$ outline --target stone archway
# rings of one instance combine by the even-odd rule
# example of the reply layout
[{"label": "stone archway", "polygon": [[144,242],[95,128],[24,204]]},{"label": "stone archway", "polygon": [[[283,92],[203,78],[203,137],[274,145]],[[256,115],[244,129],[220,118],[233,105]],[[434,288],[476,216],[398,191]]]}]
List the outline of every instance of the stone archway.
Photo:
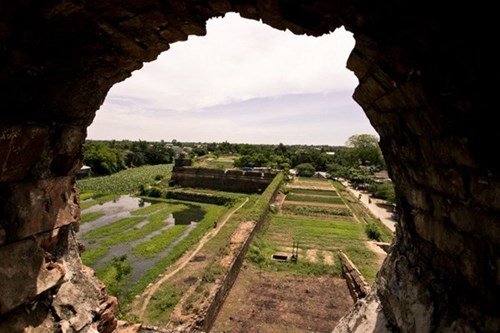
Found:
[{"label": "stone archway", "polygon": [[342,25],[355,34],[356,44],[347,64],[361,81],[353,97],[362,106],[381,138],[381,145],[393,179],[402,211],[402,218],[393,250],[378,276],[376,292],[389,323],[402,331],[461,330],[495,331],[500,329],[499,298],[500,293],[499,164],[482,150],[492,141],[488,114],[480,107],[478,29],[466,25],[475,11],[457,4],[443,11],[425,3],[325,1],[263,0],[158,1],[67,1],[41,2],[30,1],[0,5],[0,83],[4,111],[0,125],[0,327],[13,332],[30,325],[49,332],[57,327],[85,330],[92,323],[104,333],[113,329],[115,302],[80,263],[73,231],[78,228],[79,211],[73,176],[80,163],[85,131],[112,85],[126,78],[144,62],[152,61],[172,43],[186,39],[188,35],[204,35],[206,20],[230,11],[237,11],[244,17],[259,20],[277,29],[288,29],[297,34],[322,35]]}]

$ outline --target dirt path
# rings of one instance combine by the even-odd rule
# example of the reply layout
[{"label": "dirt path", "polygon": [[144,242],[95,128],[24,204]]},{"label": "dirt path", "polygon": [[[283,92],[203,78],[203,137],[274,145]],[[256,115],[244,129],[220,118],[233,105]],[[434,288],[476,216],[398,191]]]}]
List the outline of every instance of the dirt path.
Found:
[{"label": "dirt path", "polygon": [[168,271],[174,265],[177,267],[174,270],[167,273],[160,279],[148,288],[146,292],[145,291],[146,296],[141,308],[139,315],[140,321],[144,320],[144,315],[148,305],[153,295],[164,282],[169,279],[177,273],[187,265],[198,253],[207,242],[215,236],[216,236],[221,229],[230,218],[240,209],[248,202],[249,198],[247,197],[244,202],[228,214],[225,219],[218,223],[216,228],[208,233],[200,240],[196,249],[189,254],[182,257],[173,265],[166,270]]},{"label": "dirt path", "polygon": [[367,209],[381,221],[387,228],[393,232],[395,232],[396,222],[391,219],[392,213],[383,208],[379,207],[376,203],[382,203],[384,200],[371,199],[369,195],[361,192],[352,188],[347,182],[341,182],[346,188],[349,191],[357,198],[361,195],[361,199],[359,200],[364,206]]}]

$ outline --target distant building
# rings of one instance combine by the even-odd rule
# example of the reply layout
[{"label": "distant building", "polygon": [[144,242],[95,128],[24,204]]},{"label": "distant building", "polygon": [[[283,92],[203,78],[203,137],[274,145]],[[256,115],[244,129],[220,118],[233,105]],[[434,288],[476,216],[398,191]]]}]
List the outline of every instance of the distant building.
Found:
[{"label": "distant building", "polygon": [[334,155],[337,153],[333,152],[326,152],[327,155]]}]

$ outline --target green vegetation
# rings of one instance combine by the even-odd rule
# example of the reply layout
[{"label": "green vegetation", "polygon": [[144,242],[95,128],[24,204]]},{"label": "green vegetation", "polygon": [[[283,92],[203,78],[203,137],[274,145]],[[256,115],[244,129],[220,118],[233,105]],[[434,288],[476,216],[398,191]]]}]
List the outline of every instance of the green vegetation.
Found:
[{"label": "green vegetation", "polygon": [[322,216],[326,217],[335,216],[352,216],[351,212],[346,206],[345,208],[339,207],[314,206],[313,206],[284,204],[281,208],[281,212],[284,214],[300,215],[309,216]]},{"label": "green vegetation", "polygon": [[171,285],[167,281],[158,291],[154,293],[152,297],[149,305],[145,314],[147,322],[153,325],[157,325],[162,326],[165,324],[164,319],[169,317],[171,313],[177,304],[180,300],[184,292],[184,289],[180,289]]},{"label": "green vegetation", "polygon": [[382,235],[380,230],[376,224],[372,222],[371,222],[365,225],[365,231],[368,237],[369,238],[380,242]]},{"label": "green vegetation", "polygon": [[338,182],[333,182],[333,186],[337,189],[346,200],[346,203],[354,212],[366,225],[371,223],[375,224],[380,232],[379,240],[385,242],[391,243],[394,236],[393,232],[388,229],[380,220],[372,215],[357,199],[352,196],[350,192],[346,190],[344,186]]},{"label": "green vegetation", "polygon": [[124,256],[117,257],[113,258],[111,262],[102,269],[98,270],[96,273],[106,286],[108,293],[119,296],[122,292],[125,284],[132,270],[130,262],[125,254]]},{"label": "green vegetation", "polygon": [[301,188],[289,188],[288,191],[292,194],[304,194],[308,195],[325,196],[338,196],[336,192],[332,189],[331,191],[325,190],[304,189]]},{"label": "green vegetation", "polygon": [[136,167],[144,165],[152,165],[172,163],[172,160],[175,153],[172,148],[167,147],[165,142],[148,142],[144,141],[132,142],[127,140],[121,141],[98,141],[86,140],[84,147],[84,164],[90,166],[92,174],[99,175],[109,175],[129,167]]},{"label": "green vegetation", "polygon": [[[336,256],[338,250],[343,250],[358,267],[358,268],[368,281],[373,282],[378,269],[376,262],[376,255],[365,247],[366,238],[362,225],[351,220],[344,220],[340,219],[329,220],[295,216],[273,216],[267,227],[260,231],[250,247],[247,257],[262,269],[287,272],[306,275],[317,275],[332,274],[341,275],[339,262]],[[290,248],[294,240],[299,241],[300,250],[298,263],[285,263],[277,262],[271,259],[272,254],[283,248]],[[329,265],[319,262],[313,263],[304,259],[303,251],[310,249],[329,251],[335,254],[335,265]]]},{"label": "green vegetation", "polygon": [[96,212],[90,212],[82,214],[81,221],[80,219],[80,224],[83,224],[88,222],[93,221],[105,215],[104,213],[99,211],[94,211]]},{"label": "green vegetation", "polygon": [[392,204],[396,201],[394,185],[390,182],[378,183],[372,182],[374,183],[370,184],[369,191],[372,193],[373,197],[378,198],[385,200],[390,204]]},{"label": "green vegetation", "polygon": [[[201,239],[206,232],[212,228],[214,221],[220,220],[227,211],[229,207],[210,205],[206,205],[200,204],[207,210],[204,217],[188,235],[188,236],[181,241],[164,257],[160,258],[158,262],[144,273],[142,277],[135,283],[131,287],[124,296],[122,300],[123,304],[129,303],[133,298],[133,297],[141,292],[146,288],[148,284],[153,282],[159,274],[163,273],[165,269],[173,263],[183,254]],[[156,240],[157,244],[162,243],[158,240]]]},{"label": "green vegetation", "polygon": [[283,181],[284,177],[283,173],[278,173],[273,180],[262,194],[255,203],[252,212],[250,212],[249,217],[250,220],[259,221],[260,219],[265,217],[268,212],[270,204],[271,199],[277,192]]},{"label": "green vegetation", "polygon": [[132,253],[138,257],[146,257],[144,258],[153,257],[166,248],[171,245],[174,241],[178,239],[186,229],[188,225],[175,225],[162,233],[153,237],[150,241],[140,244],[132,250]]},{"label": "green vegetation", "polygon": [[315,169],[313,165],[309,163],[303,163],[296,166],[295,165],[295,170],[296,170],[298,175],[302,177],[309,177],[313,176],[316,170]]},{"label": "green vegetation", "polygon": [[124,170],[112,175],[108,176],[94,178],[82,179],[77,182],[78,188],[83,192],[88,191],[98,193],[130,193],[138,190],[141,185],[145,185],[153,181],[155,176],[159,174],[168,175],[172,172],[172,165],[168,164],[163,165],[145,166]]},{"label": "green vegetation", "polygon": [[99,175],[108,175],[116,172],[125,168],[125,164],[124,157],[123,153],[119,150],[112,148],[104,143],[87,141],[84,147],[84,164],[91,166],[92,173]]},{"label": "green vegetation", "polygon": [[114,222],[98,228],[91,230],[82,236],[87,240],[95,240],[101,238],[112,236],[116,236],[120,234],[120,232],[127,230],[131,228],[136,224],[144,220],[144,217],[129,217],[123,218],[118,220]]},{"label": "green vegetation", "polygon": [[337,197],[319,196],[305,195],[295,194],[291,193],[286,196],[286,200],[290,201],[307,202],[316,202],[332,204],[343,204],[343,202],[341,198]]}]

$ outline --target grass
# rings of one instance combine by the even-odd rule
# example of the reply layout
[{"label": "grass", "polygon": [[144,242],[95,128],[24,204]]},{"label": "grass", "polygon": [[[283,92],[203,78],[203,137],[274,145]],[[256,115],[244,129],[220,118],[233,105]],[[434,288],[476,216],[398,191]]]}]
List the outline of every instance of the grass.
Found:
[{"label": "grass", "polygon": [[380,232],[379,240],[381,241],[391,243],[394,237],[393,232],[388,229],[379,219],[375,217],[355,198],[352,195],[341,183],[337,182],[333,182],[333,185],[340,193],[346,200],[346,203],[363,222],[367,224],[375,224]]},{"label": "grass", "polygon": [[[173,212],[177,210],[182,209],[181,205],[177,205],[170,209],[165,209],[158,212],[152,215],[147,219],[149,223],[140,228],[130,228],[122,233],[115,234],[103,241],[103,244],[109,246],[121,243],[130,242],[135,240],[140,239],[161,228],[165,226],[165,221]],[[142,216],[140,219],[143,220]]]},{"label": "grass", "polygon": [[148,306],[145,314],[145,318],[148,323],[154,325],[162,326],[166,323],[160,319],[168,318],[181,298],[184,292],[184,288],[180,288],[172,285],[167,281],[158,291],[154,293]]},{"label": "grass", "polygon": [[80,222],[80,224],[85,224],[85,223],[93,221],[105,215],[105,213],[98,211],[93,212],[83,213]]},{"label": "grass", "polygon": [[[218,259],[228,254],[228,247],[231,236],[238,227],[239,222],[258,219],[265,215],[269,206],[269,201],[273,193],[281,183],[282,179],[281,173],[266,190],[262,195],[249,195],[247,203],[232,216],[220,230],[218,234],[209,240],[203,247],[201,252],[206,259],[206,263],[202,270],[196,272],[196,276],[200,283],[193,293],[187,296],[183,306],[183,312],[195,313],[198,311],[195,303],[200,303],[202,298],[208,297],[210,288],[216,280],[224,276],[226,269],[219,264]],[[152,319],[151,322],[163,325],[169,320],[168,314],[160,314],[150,305],[147,310],[147,318]],[[164,290],[168,295],[168,289],[177,287],[170,285],[162,285],[159,290]],[[234,206],[240,205],[244,198],[240,197]],[[182,284],[181,280],[178,281],[180,287]],[[158,273],[152,272],[153,276]]]},{"label": "grass", "polygon": [[213,228],[213,222],[222,219],[223,215],[228,211],[228,207],[211,205],[199,204],[207,209],[204,217],[188,235],[188,236],[178,243],[166,256],[162,258],[152,267],[132,286],[123,299],[123,303],[128,303],[132,300],[134,296],[140,293],[151,283],[156,279],[158,275],[164,272],[166,268],[172,264],[182,255],[201,239],[206,232],[211,228]]},{"label": "grass", "polygon": [[107,291],[112,295],[119,296],[123,292],[123,288],[128,279],[131,272],[131,265],[126,255],[120,257],[116,257],[103,268],[99,270],[95,273],[106,286]]},{"label": "grass", "polygon": [[320,217],[345,216],[352,216],[352,212],[346,207],[345,208],[339,207],[316,206],[298,205],[294,205],[284,204],[281,208],[282,214],[289,215],[319,216]]},{"label": "grass", "polygon": [[82,261],[85,265],[90,266],[94,265],[100,258],[106,255],[108,251],[108,247],[100,245],[99,246],[91,248],[86,249],[81,255],[81,257]]},{"label": "grass", "polygon": [[333,252],[335,254],[340,250],[345,251],[368,281],[373,282],[378,269],[376,255],[366,248],[365,243],[367,239],[362,224],[353,222],[347,218],[325,219],[302,216],[272,216],[270,220],[253,241],[246,257],[261,269],[305,275],[321,275],[328,274],[341,275],[339,261],[335,259],[335,264],[331,266],[319,262],[313,263],[300,259],[295,263],[280,263],[271,259],[271,255],[283,247],[291,247],[294,240],[299,242],[300,249],[304,250],[313,249]]},{"label": "grass", "polygon": [[317,196],[306,195],[294,194],[293,193],[286,196],[286,200],[292,201],[305,202],[316,202],[334,204],[342,204],[343,202],[341,198],[339,197]]},{"label": "grass", "polygon": [[105,237],[118,235],[121,231],[127,230],[131,228],[136,224],[144,220],[144,217],[126,217],[128,218],[123,218],[116,221],[107,225],[91,230],[83,235],[82,238],[90,241]]},{"label": "grass", "polygon": [[[110,247],[117,244],[130,242],[136,240],[141,239],[165,226],[165,221],[172,213],[177,220],[186,222],[199,221],[187,236],[176,244],[166,256],[159,259],[157,263],[150,269],[135,283],[129,288],[124,287],[129,279],[125,275],[121,276],[119,281],[113,282],[116,277],[116,262],[110,261],[102,268],[98,270],[98,276],[111,281],[112,294],[120,297],[120,302],[124,305],[131,301],[133,296],[139,293],[160,274],[190,248],[199,241],[204,234],[213,227],[214,221],[220,220],[230,207],[202,204],[188,204],[184,202],[162,199],[156,199],[154,204],[131,212],[133,216],[120,219],[102,227],[91,230],[82,236],[85,240],[98,245],[83,252],[82,259],[86,265],[95,265],[97,261],[108,253]],[[131,257],[126,260],[140,260],[144,258],[152,258],[168,247],[173,245],[186,230],[187,224],[179,224],[171,227],[159,234],[133,248],[130,253]],[[139,228],[135,227],[139,222],[148,220],[148,223]]]},{"label": "grass", "polygon": [[289,188],[289,193],[292,194],[301,194],[310,195],[329,196],[338,196],[336,192],[332,189],[331,191],[325,190],[304,189],[301,188]]},{"label": "grass", "polygon": [[132,249],[132,253],[136,256],[140,258],[147,258],[154,257],[158,253],[165,249],[169,246],[177,239],[183,234],[187,227],[187,225],[175,225],[162,233],[153,237],[150,241],[140,244]]},{"label": "grass", "polygon": [[167,176],[171,174],[172,168],[172,164],[161,164],[163,165],[145,166],[124,170],[109,176],[98,177],[79,180],[77,183],[78,188],[83,192],[107,193],[120,194],[131,193],[137,191],[140,186],[148,184],[154,181],[157,175],[163,175]]}]

